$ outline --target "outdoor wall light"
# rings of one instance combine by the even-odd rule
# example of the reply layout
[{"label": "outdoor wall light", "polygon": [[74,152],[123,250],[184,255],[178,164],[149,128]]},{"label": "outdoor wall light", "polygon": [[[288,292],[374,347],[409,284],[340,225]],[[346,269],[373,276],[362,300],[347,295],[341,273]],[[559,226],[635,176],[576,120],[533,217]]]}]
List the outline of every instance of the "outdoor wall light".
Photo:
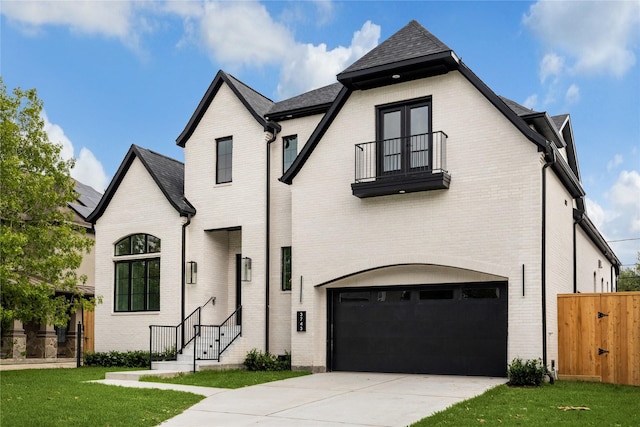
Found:
[{"label": "outdoor wall light", "polygon": [[189,261],[187,264],[186,275],[186,279],[188,284],[192,284],[192,285],[197,283],[197,262],[193,261]]},{"label": "outdoor wall light", "polygon": [[241,280],[244,281],[249,282],[251,281],[252,273],[252,262],[251,258],[247,257],[243,257],[242,259],[241,270]]}]

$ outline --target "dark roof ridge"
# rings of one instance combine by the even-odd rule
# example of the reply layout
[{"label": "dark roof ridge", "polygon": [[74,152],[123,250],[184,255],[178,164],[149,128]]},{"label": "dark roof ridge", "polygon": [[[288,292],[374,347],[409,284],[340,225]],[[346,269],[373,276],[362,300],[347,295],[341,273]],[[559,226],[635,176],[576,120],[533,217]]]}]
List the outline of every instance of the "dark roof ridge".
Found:
[{"label": "dark roof ridge", "polygon": [[247,88],[248,89],[266,100],[270,102],[274,103],[276,102],[270,99],[270,98],[259,92],[255,89],[249,86],[245,83],[243,82],[233,75],[228,73],[225,73],[229,78],[234,80],[237,83]]},{"label": "dark roof ridge", "polygon": [[226,83],[232,91],[238,98],[245,107],[262,127],[266,127],[267,123],[264,116],[269,108],[273,105],[273,101],[258,92],[254,89],[234,77],[227,74],[222,70],[219,70],[193,113],[184,129],[176,140],[177,145],[183,147],[194,132],[222,84]]},{"label": "dark roof ridge", "polygon": [[339,82],[335,82],[330,84],[302,93],[275,103],[267,113],[265,117],[271,120],[277,120],[285,118],[290,114],[296,116],[303,115],[307,115],[324,112],[331,105],[338,95],[343,85]]}]

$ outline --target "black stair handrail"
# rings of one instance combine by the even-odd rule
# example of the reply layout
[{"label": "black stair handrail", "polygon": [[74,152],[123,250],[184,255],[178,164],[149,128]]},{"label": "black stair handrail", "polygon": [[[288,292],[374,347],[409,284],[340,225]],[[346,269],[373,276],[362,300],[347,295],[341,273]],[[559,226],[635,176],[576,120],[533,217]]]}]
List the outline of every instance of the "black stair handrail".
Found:
[{"label": "black stair handrail", "polygon": [[177,354],[181,354],[185,347],[195,339],[196,330],[195,325],[200,325],[202,308],[207,305],[211,300],[215,301],[215,297],[211,297],[202,306],[198,307],[181,322],[177,326],[155,325],[150,325],[150,339],[149,370],[153,361],[162,361],[177,360]]},{"label": "black stair handrail", "polygon": [[[194,325],[195,330],[194,334],[195,338],[194,344],[193,367],[193,372],[196,372],[196,360],[214,360],[219,361],[221,355],[242,333],[241,319],[242,311],[242,306],[240,306],[219,325]],[[212,334],[205,334],[215,336],[214,342],[206,342],[211,350],[211,352],[206,352],[207,356],[201,355],[198,358],[198,344],[202,337],[202,330],[213,330]],[[233,326],[237,326],[235,333],[231,336],[226,336],[220,331],[233,331]]]}]

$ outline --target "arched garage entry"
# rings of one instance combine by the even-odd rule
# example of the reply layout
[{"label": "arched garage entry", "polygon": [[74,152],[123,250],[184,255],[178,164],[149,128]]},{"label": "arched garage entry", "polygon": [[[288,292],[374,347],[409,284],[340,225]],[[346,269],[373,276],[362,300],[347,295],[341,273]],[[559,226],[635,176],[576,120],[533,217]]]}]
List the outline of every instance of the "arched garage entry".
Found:
[{"label": "arched garage entry", "polygon": [[358,274],[327,284],[327,331],[328,339],[327,357],[329,370],[345,371],[415,373],[496,376],[505,376],[507,363],[507,332],[508,312],[507,281],[497,276],[442,266],[416,265],[386,267]]}]

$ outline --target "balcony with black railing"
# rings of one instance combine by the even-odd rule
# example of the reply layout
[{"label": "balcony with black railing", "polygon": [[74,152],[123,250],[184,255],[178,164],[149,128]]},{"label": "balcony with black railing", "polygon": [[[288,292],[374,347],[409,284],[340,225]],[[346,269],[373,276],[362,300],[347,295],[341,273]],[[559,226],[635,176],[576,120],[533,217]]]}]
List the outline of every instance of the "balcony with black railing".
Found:
[{"label": "balcony with black railing", "polygon": [[357,144],[355,146],[355,181],[352,185],[353,195],[360,198],[443,189],[449,188],[451,178],[446,165],[446,148],[447,136],[443,131],[435,132]]}]

